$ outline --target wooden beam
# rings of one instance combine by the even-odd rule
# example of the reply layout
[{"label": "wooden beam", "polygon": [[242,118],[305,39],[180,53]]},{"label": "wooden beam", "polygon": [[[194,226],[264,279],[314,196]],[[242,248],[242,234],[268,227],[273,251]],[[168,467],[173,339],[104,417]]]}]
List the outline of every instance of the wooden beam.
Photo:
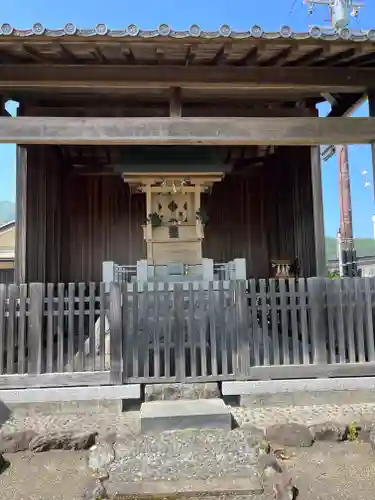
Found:
[{"label": "wooden beam", "polygon": [[288,63],[288,67],[293,67],[299,65],[303,65],[301,64],[307,65],[314,62],[321,57],[324,52],[324,48],[320,47],[309,52],[304,54],[293,61],[289,61]]},{"label": "wooden beam", "polygon": [[276,70],[272,67],[227,66],[223,65],[218,67],[206,66],[132,66],[86,65],[44,65],[40,64],[24,65],[15,64],[2,66],[0,74],[0,89],[45,89],[49,88],[62,89],[83,89],[92,91],[102,88],[108,89],[185,87],[190,88],[246,88],[291,89],[295,90],[299,88],[313,90],[321,92],[328,90],[333,93],[363,91],[372,86],[375,78],[375,68],[357,68],[281,67]]},{"label": "wooden beam", "polygon": [[350,48],[343,51],[336,52],[327,56],[325,59],[314,64],[314,66],[323,66],[327,67],[335,64],[343,60],[345,60],[355,55],[357,52],[355,48]]},{"label": "wooden beam", "polygon": [[[26,238],[27,216],[27,149],[22,146],[17,146],[16,161],[16,229],[15,252],[15,282],[18,284],[26,282]],[[7,121],[13,118],[6,118]]]},{"label": "wooden beam", "polygon": [[226,58],[229,56],[232,50],[232,45],[230,44],[224,44],[214,57],[211,62],[211,65],[215,65],[213,66],[219,65],[225,63]]},{"label": "wooden beam", "polygon": [[337,144],[364,144],[373,142],[375,135],[375,118],[307,118],[303,117],[289,118],[76,118],[28,117],[5,118],[0,117],[0,143],[35,144],[103,144],[114,145],[137,144],[168,145],[172,144],[209,145],[302,145]]},{"label": "wooden beam", "polygon": [[22,46],[23,51],[34,60],[35,60],[40,63],[49,63],[48,58],[45,58],[39,51],[34,49],[30,44],[26,43],[25,42]]},{"label": "wooden beam", "polygon": [[170,89],[169,111],[169,116],[175,118],[181,117],[182,115],[181,91],[181,90],[182,89],[174,87]]},{"label": "wooden beam", "polygon": [[347,94],[337,97],[336,104],[333,105],[331,110],[327,117],[338,117],[351,114],[352,111],[363,101],[364,101],[366,96],[365,93],[359,93],[357,94]]},{"label": "wooden beam", "polygon": [[290,55],[292,51],[292,47],[291,46],[283,49],[276,54],[272,56],[272,57],[261,63],[261,66],[266,67],[276,66],[280,66],[287,60]]},{"label": "wooden beam", "polygon": [[316,270],[316,276],[320,277],[324,277],[327,273],[325,249],[324,215],[323,210],[322,179],[321,167],[320,148],[318,145],[311,148],[311,181],[312,185],[313,207],[314,229],[315,252]]},{"label": "wooden beam", "polygon": [[[63,116],[72,117],[76,116],[83,117],[97,116],[116,117],[166,117],[167,103],[161,102],[161,103],[129,101],[119,101],[118,102],[94,104],[90,101],[80,104],[69,102],[63,106],[55,104],[51,105],[27,104],[24,105],[24,116],[42,116],[59,117]],[[223,100],[211,100],[208,102],[184,102],[183,107],[183,115],[187,117],[276,117],[311,116],[309,109],[303,106],[291,108],[279,105],[250,105],[242,100],[230,101],[230,103],[223,103]]]},{"label": "wooden beam", "polygon": [[247,53],[244,57],[244,58],[239,61],[238,65],[243,66],[247,66],[255,62],[258,56],[258,47],[254,46],[247,52]]}]

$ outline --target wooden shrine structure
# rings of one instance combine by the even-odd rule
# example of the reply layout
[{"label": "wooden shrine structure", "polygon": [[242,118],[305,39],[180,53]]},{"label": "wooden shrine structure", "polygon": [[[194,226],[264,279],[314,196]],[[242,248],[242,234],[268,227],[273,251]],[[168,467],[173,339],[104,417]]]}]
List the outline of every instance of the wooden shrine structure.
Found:
[{"label": "wooden shrine structure", "polygon": [[[205,31],[196,24],[180,32],[165,24],[150,31],[134,25],[112,30],[102,23],[84,30],[69,23],[55,31],[37,23],[23,31],[6,24],[0,26],[0,92],[1,98],[0,143],[17,143],[17,191],[15,285],[0,285],[0,386],[22,387],[43,377],[63,372],[61,384],[88,383],[90,369],[93,382],[102,384],[156,380],[221,380],[252,377],[276,378],[323,374],[368,374],[375,369],[375,355],[372,323],[375,285],[372,281],[326,281],[320,146],[330,144],[371,144],[375,155],[375,30],[329,32],[315,27],[301,34],[284,25],[278,32],[265,32],[259,25],[238,33],[225,24],[216,31]],[[199,265],[202,259],[210,259],[215,273],[223,263],[244,259],[247,282],[217,278],[204,289],[192,287],[154,290],[111,284],[110,294],[102,282],[104,261],[118,264],[126,279],[109,281],[132,281],[130,269],[143,260],[148,265],[176,264]],[[368,97],[371,116],[364,118],[347,117],[353,108]],[[110,371],[106,361],[107,315],[111,326]],[[9,99],[19,103],[17,117],[10,117],[4,106]],[[332,109],[327,117],[318,117],[317,105],[329,100]],[[215,163],[205,170],[203,158],[216,157]],[[99,358],[86,368],[87,351]],[[69,379],[65,371],[80,372]],[[189,363],[182,353],[189,349]]]},{"label": "wooden shrine structure", "polygon": [[[9,98],[19,102],[18,117],[0,117],[0,142],[17,143],[17,252],[16,273],[18,282],[101,280],[102,262],[107,260],[132,265],[145,256],[143,233],[145,199],[132,194],[121,178],[121,162],[127,147],[190,146],[216,149],[231,167],[231,171],[202,202],[209,217],[203,245],[203,254],[219,263],[238,257],[246,259],[248,277],[260,278],[273,276],[272,261],[291,262],[299,258],[301,276],[325,275],[325,265],[319,144],[373,143],[375,135],[375,118],[350,118],[344,117],[358,101],[369,95],[372,116],[374,112],[373,96],[375,51],[373,31],[326,33],[314,28],[308,33],[296,33],[286,25],[277,33],[266,33],[257,25],[245,32],[235,32],[227,25],[214,32],[207,32],[195,25],[184,31],[175,31],[165,24],[150,32],[131,25],[122,30],[111,30],[101,23],[91,29],[80,29],[69,23],[62,29],[50,30],[37,23],[28,30],[18,30],[6,24],[0,28],[0,91],[4,104]],[[316,105],[327,98],[334,103],[329,117],[318,119]]]}]

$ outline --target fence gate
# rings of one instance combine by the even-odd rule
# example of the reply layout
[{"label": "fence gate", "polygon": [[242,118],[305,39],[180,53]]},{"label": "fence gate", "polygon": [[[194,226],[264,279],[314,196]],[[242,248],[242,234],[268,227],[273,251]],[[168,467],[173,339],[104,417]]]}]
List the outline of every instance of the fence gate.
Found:
[{"label": "fence gate", "polygon": [[227,379],[235,376],[241,366],[241,357],[245,351],[240,348],[245,345],[249,322],[245,282],[233,282],[210,283],[206,288],[194,286],[193,282],[186,286],[174,285],[172,289],[168,283],[152,289],[145,287],[140,291],[135,287],[122,286],[122,330],[123,374],[125,382],[153,382],[174,381],[178,382]]}]

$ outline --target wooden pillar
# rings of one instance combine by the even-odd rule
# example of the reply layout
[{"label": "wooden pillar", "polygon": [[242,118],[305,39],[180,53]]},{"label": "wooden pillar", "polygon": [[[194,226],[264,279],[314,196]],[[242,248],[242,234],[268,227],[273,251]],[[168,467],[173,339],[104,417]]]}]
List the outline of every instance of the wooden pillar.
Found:
[{"label": "wooden pillar", "polygon": [[313,206],[314,228],[315,252],[315,259],[316,267],[315,272],[316,276],[321,277],[326,276],[327,272],[325,249],[324,217],[323,210],[322,181],[320,147],[314,145],[311,149],[311,176],[312,188]]},{"label": "wooden pillar", "polygon": [[173,87],[170,89],[169,112],[170,117],[178,118],[182,116],[181,90],[181,89],[177,87]]},{"label": "wooden pillar", "polygon": [[[375,117],[375,89],[372,89],[368,91],[369,116],[371,117]],[[372,165],[373,179],[374,199],[375,197],[375,136],[374,139],[370,144],[371,144],[372,154]]]},{"label": "wooden pillar", "polygon": [[27,273],[26,266],[26,250],[27,212],[27,149],[23,146],[17,146],[16,161],[16,230],[15,253],[15,281],[17,284],[26,282]]}]

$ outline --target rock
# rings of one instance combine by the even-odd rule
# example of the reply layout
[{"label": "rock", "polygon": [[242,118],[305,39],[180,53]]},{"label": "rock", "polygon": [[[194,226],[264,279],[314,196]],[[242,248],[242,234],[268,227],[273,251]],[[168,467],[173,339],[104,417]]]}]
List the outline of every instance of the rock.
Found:
[{"label": "rock", "polygon": [[212,383],[174,384],[148,384],[145,388],[145,402],[167,400],[191,399],[189,400],[205,399],[220,398],[221,396],[218,383]]},{"label": "rock", "polygon": [[372,427],[369,434],[369,442],[373,451],[375,451],[375,427]]},{"label": "rock", "polygon": [[0,453],[14,453],[28,450],[31,440],[37,436],[36,432],[29,430],[25,430],[27,431],[22,431],[6,434],[0,436]]},{"label": "rock", "polygon": [[272,455],[263,455],[259,457],[259,463],[261,468],[266,476],[269,477],[275,474],[279,474],[283,473],[283,468],[279,461],[278,462],[277,458]]},{"label": "rock", "polygon": [[0,401],[0,427],[6,422],[8,421],[11,415],[11,411],[7,405],[1,400]]},{"label": "rock", "polygon": [[108,442],[101,442],[91,447],[90,450],[88,460],[88,466],[93,472],[96,478],[99,480],[107,479],[109,477],[108,468],[110,464],[114,461],[115,455],[113,445]]},{"label": "rock", "polygon": [[253,425],[245,423],[246,424],[241,425],[240,427],[243,432],[243,433],[246,438],[247,442],[252,443],[255,445],[265,442],[265,433],[263,429],[258,428]]},{"label": "rock", "polygon": [[278,477],[278,479],[274,485],[274,500],[294,500],[299,496],[299,491],[293,484],[292,480],[289,475],[284,473]]},{"label": "rock", "polygon": [[102,481],[96,480],[95,480],[93,484],[87,488],[82,498],[82,500],[103,500],[108,498],[105,488],[101,482]]},{"label": "rock", "polygon": [[2,454],[0,452],[0,474],[6,470],[9,466],[10,465],[8,461],[4,458]]},{"label": "rock", "polygon": [[35,452],[42,452],[55,449],[72,450],[85,450],[90,448],[95,444],[96,432],[86,433],[58,433],[52,432],[54,433],[48,433],[44,435],[39,435],[33,438],[30,443],[29,446],[30,451]]},{"label": "rock", "polygon": [[363,442],[370,443],[370,434],[372,429],[375,425],[374,422],[368,421],[359,421],[357,425],[357,429],[358,433],[357,440]]},{"label": "rock", "polygon": [[295,423],[290,423],[288,424],[278,424],[268,427],[266,431],[266,439],[271,442],[277,443],[284,446],[307,447],[311,446],[313,444],[314,440],[313,434],[307,426]]},{"label": "rock", "polygon": [[311,426],[310,429],[315,440],[320,441],[331,441],[335,442],[342,441],[344,438],[346,426],[338,423],[332,422],[326,422]]}]

